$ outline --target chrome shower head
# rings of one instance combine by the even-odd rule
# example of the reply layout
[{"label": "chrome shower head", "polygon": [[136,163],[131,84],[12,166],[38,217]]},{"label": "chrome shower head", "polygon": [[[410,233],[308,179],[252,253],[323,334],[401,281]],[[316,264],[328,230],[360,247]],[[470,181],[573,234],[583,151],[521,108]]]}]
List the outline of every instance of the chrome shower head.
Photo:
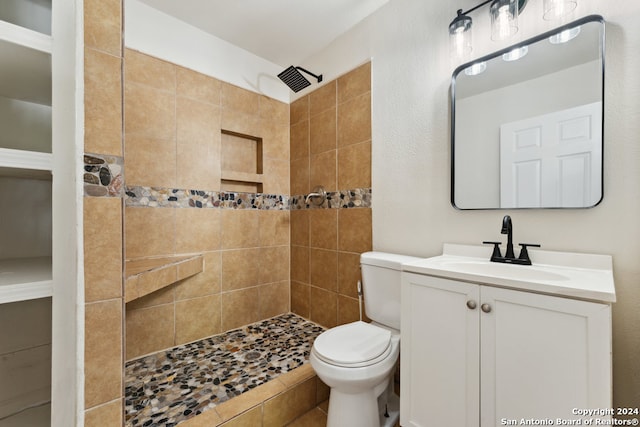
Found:
[{"label": "chrome shower head", "polygon": [[308,79],[303,76],[299,71],[302,71],[316,78],[318,83],[322,82],[322,75],[316,75],[301,67],[294,66],[292,65],[280,73],[279,72],[278,76],[283,82],[289,86],[291,90],[297,93],[301,90],[307,87],[311,84]]}]

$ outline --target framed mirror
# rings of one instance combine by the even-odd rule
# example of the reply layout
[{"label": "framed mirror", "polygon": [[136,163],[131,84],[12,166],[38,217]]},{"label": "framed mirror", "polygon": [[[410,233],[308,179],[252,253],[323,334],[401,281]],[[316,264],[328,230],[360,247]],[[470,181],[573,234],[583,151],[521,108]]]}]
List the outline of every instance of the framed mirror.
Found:
[{"label": "framed mirror", "polygon": [[604,83],[604,20],[599,16],[589,16],[459,67],[453,73],[451,88],[452,159],[451,172],[451,202],[457,209],[581,208],[594,207],[603,198],[603,105]]}]

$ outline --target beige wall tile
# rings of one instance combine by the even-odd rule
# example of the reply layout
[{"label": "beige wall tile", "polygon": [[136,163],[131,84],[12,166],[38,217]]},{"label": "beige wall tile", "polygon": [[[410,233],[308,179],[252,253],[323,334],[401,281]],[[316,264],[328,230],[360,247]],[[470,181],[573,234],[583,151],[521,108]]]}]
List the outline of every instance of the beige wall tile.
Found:
[{"label": "beige wall tile", "polygon": [[365,141],[371,140],[371,97],[370,92],[342,103],[338,107],[337,131],[338,137],[338,147],[343,147],[348,145]]},{"label": "beige wall tile", "polygon": [[125,171],[126,183],[130,186],[135,185],[155,187],[175,188],[177,183],[176,178],[176,144],[175,139],[157,139],[139,135],[132,134],[125,137]]},{"label": "beige wall tile", "polygon": [[289,279],[290,271],[289,265],[290,259],[289,250],[289,246],[273,246],[261,248],[257,260],[258,258],[260,266],[259,277],[259,282],[262,284],[284,281]]},{"label": "beige wall tile", "polygon": [[176,74],[177,96],[191,98],[200,101],[219,106],[221,102],[221,82],[214,78],[180,66],[176,66]]},{"label": "beige wall tile", "polygon": [[225,110],[234,110],[241,113],[259,116],[260,97],[257,93],[238,87],[228,83],[222,82],[222,105]]},{"label": "beige wall tile", "polygon": [[84,0],[84,38],[85,46],[103,51],[116,56],[121,57],[122,13],[122,0]]},{"label": "beige wall tile", "polygon": [[311,320],[327,328],[331,328],[337,325],[337,293],[328,291],[317,287],[311,286],[310,291],[310,320]]},{"label": "beige wall tile", "polygon": [[280,160],[268,158],[263,158],[263,193],[272,194],[290,194],[290,164],[288,160]]},{"label": "beige wall tile", "polygon": [[310,364],[304,364],[278,377],[278,380],[282,382],[287,388],[292,388],[312,378],[316,377],[316,374],[313,368]]},{"label": "beige wall tile", "polygon": [[328,250],[311,248],[310,251],[310,284],[330,291],[337,292],[337,266],[338,258],[336,250]]},{"label": "beige wall tile", "polygon": [[220,404],[215,407],[216,412],[218,413],[222,420],[229,420],[255,407],[262,409],[262,402],[270,397],[278,394],[285,390],[285,386],[278,379],[270,381],[255,388]]},{"label": "beige wall tile", "polygon": [[262,405],[259,405],[233,418],[227,422],[221,424],[221,427],[254,427],[262,425]]},{"label": "beige wall tile", "polygon": [[372,246],[371,208],[354,208],[352,209],[339,209],[338,248],[341,251],[354,252],[360,253],[370,251]]},{"label": "beige wall tile", "polygon": [[308,193],[310,189],[309,178],[309,157],[298,159],[291,162],[290,173],[291,174],[290,181],[290,190],[292,195],[303,195]]},{"label": "beige wall tile", "polygon": [[290,131],[288,124],[277,124],[265,119],[262,119],[261,124],[261,135],[263,139],[263,156],[266,158],[276,159],[288,162],[290,161],[290,139],[289,135]]},{"label": "beige wall tile", "polygon": [[304,120],[292,125],[290,129],[290,156],[291,160],[295,160],[309,157],[309,120]]},{"label": "beige wall tile", "polygon": [[260,118],[257,114],[249,114],[239,111],[223,107],[222,112],[221,129],[255,137],[262,137],[262,122]]},{"label": "beige wall tile", "polygon": [[315,378],[311,378],[297,386],[273,398],[268,400],[264,403],[263,422],[263,427],[278,427],[283,426],[308,411],[315,406],[316,390]]},{"label": "beige wall tile", "polygon": [[85,301],[89,302],[114,298],[122,297],[122,248],[123,244],[122,235],[122,200],[118,198],[106,198],[88,197],[83,199],[84,217],[84,255]]},{"label": "beige wall tile", "polygon": [[259,264],[260,248],[253,248],[251,249],[229,250],[222,252],[222,291],[228,291],[251,287],[259,284]]},{"label": "beige wall tile", "polygon": [[310,246],[316,248],[331,249],[335,250],[337,247],[337,227],[338,211],[342,211],[345,209],[311,209],[309,213]]},{"label": "beige wall tile", "polygon": [[371,89],[371,63],[369,62],[353,70],[338,79],[337,83],[338,85],[338,102],[341,103],[370,91]]},{"label": "beige wall tile", "polygon": [[309,96],[305,96],[290,104],[290,124],[293,125],[301,121],[309,119]]},{"label": "beige wall tile", "polygon": [[122,156],[122,97],[121,58],[90,49],[85,49],[85,151],[98,154],[107,154]]},{"label": "beige wall tile", "polygon": [[201,209],[187,208],[175,209],[176,213],[176,253],[198,253],[216,250],[220,248],[220,239],[221,213],[219,209],[211,209],[205,208]]},{"label": "beige wall tile", "polygon": [[115,299],[85,305],[85,363],[84,367],[85,383],[85,407],[89,408],[119,398],[122,394],[122,315],[122,299]]},{"label": "beige wall tile", "polygon": [[116,427],[124,425],[123,418],[122,400],[118,399],[103,405],[86,410],[84,424],[85,427]]},{"label": "beige wall tile", "polygon": [[127,312],[134,310],[162,305],[166,304],[173,303],[174,299],[174,286],[170,286],[165,288],[160,289],[150,294],[131,301],[126,303],[126,308]]},{"label": "beige wall tile", "polygon": [[355,298],[357,298],[357,282],[361,280],[360,265],[360,255],[356,253],[338,252],[338,291],[340,294]]},{"label": "beige wall tile", "polygon": [[336,160],[337,150],[331,150],[318,154],[312,154],[310,160],[310,184],[312,188],[318,185],[322,185],[326,191],[338,191],[336,176],[337,176],[336,169],[337,169]]},{"label": "beige wall tile", "polygon": [[260,319],[264,319],[279,315],[290,311],[290,289],[289,280],[281,282],[259,286],[260,304]]},{"label": "beige wall tile", "polygon": [[261,153],[263,143],[260,140],[253,137],[234,135],[236,134],[223,133],[221,136],[221,169],[224,171],[241,172],[254,174],[262,171],[259,170],[263,157]]},{"label": "beige wall tile", "polygon": [[220,295],[212,295],[208,296],[175,302],[175,345],[179,345],[201,339],[222,332],[221,327],[221,299]]},{"label": "beige wall tile", "polygon": [[126,315],[126,359],[128,360],[136,358],[146,354],[159,351],[174,346],[174,304],[167,304],[149,308],[134,310],[127,310]]},{"label": "beige wall tile", "polygon": [[308,284],[309,282],[309,247],[305,246],[291,246],[291,260],[290,264],[291,272],[291,280],[297,281]]},{"label": "beige wall tile", "polygon": [[[338,325],[354,322],[359,320],[359,305],[358,300],[350,297],[339,295],[338,298],[338,317],[337,321]],[[363,316],[364,314],[364,301],[363,303]]]},{"label": "beige wall tile", "polygon": [[327,413],[317,407],[312,409],[295,420],[291,423],[286,426],[288,427],[326,427],[327,419]]},{"label": "beige wall tile", "polygon": [[290,212],[291,216],[291,223],[290,227],[291,239],[291,244],[294,245],[305,246],[309,246],[309,210],[294,210]]},{"label": "beige wall tile", "polygon": [[309,94],[309,115],[312,117],[331,108],[336,106],[336,87],[337,89],[336,80],[334,80],[315,90]]},{"label": "beige wall tile", "polygon": [[310,286],[306,284],[291,281],[291,311],[299,315],[308,319],[310,318]]},{"label": "beige wall tile", "polygon": [[351,145],[338,149],[338,189],[343,189],[366,188],[371,187],[371,141]]},{"label": "beige wall tile", "polygon": [[289,245],[290,216],[290,212],[285,210],[260,210],[258,213],[260,245],[263,246],[272,246]]},{"label": "beige wall tile", "polygon": [[175,97],[173,93],[165,92],[159,90],[151,87],[130,82],[126,79],[125,84],[125,130],[126,136],[134,134],[159,139],[171,139],[175,138],[176,119],[175,118]]},{"label": "beige wall tile", "polygon": [[131,49],[125,49],[125,66],[124,68],[126,83],[136,83],[146,85],[162,91],[169,92],[174,96],[176,89],[176,66],[169,62],[161,60]]},{"label": "beige wall tile", "polygon": [[325,151],[337,149],[336,128],[336,108],[331,108],[310,118],[310,154],[317,154]]},{"label": "beige wall tile", "polygon": [[177,279],[177,268],[175,265],[166,268],[155,270],[139,276],[136,282],[136,294],[139,296],[147,295],[164,287],[168,284],[174,283]]},{"label": "beige wall tile", "polygon": [[125,210],[125,230],[126,258],[129,259],[173,254],[175,250],[175,217],[176,209],[164,208],[126,207]]},{"label": "beige wall tile", "polygon": [[185,98],[177,98],[177,184],[179,188],[210,190],[219,188],[220,174],[220,154],[221,146],[220,123],[220,110],[217,106]]},{"label": "beige wall tile", "polygon": [[259,107],[260,117],[262,118],[281,125],[289,125],[289,104],[264,96],[259,96]]},{"label": "beige wall tile", "polygon": [[220,250],[213,252],[206,252],[204,255],[204,268],[203,272],[191,277],[185,279],[179,282],[175,286],[175,297],[176,301],[202,296],[220,293],[221,287],[221,271],[222,264]]},{"label": "beige wall tile", "polygon": [[222,248],[226,249],[241,248],[251,248],[259,246],[259,223],[257,211],[249,210],[238,210],[224,209],[221,211],[222,225]]},{"label": "beige wall tile", "polygon": [[255,322],[259,320],[259,289],[256,287],[222,293],[222,330],[226,331],[232,329]]}]

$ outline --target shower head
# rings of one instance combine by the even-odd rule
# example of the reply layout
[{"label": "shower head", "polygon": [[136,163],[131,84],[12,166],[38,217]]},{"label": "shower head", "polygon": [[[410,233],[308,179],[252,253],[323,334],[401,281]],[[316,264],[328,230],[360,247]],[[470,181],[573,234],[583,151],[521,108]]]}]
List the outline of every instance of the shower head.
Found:
[{"label": "shower head", "polygon": [[322,75],[316,75],[301,67],[294,66],[292,65],[280,73],[279,72],[278,76],[283,82],[289,86],[292,91],[297,92],[307,87],[311,84],[300,72],[302,71],[316,78],[318,83],[322,82]]}]

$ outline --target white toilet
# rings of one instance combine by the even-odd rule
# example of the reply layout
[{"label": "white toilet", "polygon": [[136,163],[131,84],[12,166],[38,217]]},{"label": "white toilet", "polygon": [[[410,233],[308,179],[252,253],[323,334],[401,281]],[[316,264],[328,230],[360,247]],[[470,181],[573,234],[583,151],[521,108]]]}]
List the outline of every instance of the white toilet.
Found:
[{"label": "white toilet", "polygon": [[319,378],[331,388],[327,426],[332,427],[348,426],[353,427],[394,426],[399,414],[399,400],[394,391],[393,377],[399,352],[400,324],[401,264],[419,259],[414,257],[380,252],[369,252],[361,254],[360,261],[366,314],[373,323],[358,321],[329,329],[316,338],[311,351],[310,362]]}]

